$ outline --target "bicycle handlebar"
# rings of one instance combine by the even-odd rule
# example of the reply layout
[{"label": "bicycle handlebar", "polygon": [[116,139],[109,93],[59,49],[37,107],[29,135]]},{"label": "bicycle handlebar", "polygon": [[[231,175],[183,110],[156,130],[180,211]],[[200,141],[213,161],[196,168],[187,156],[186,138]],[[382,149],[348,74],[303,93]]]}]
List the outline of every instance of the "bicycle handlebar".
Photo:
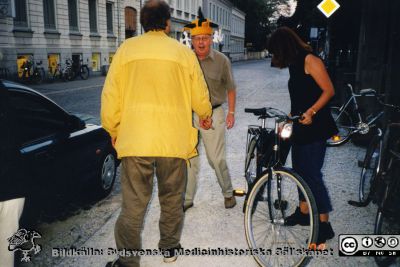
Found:
[{"label": "bicycle handlebar", "polygon": [[380,105],[381,104],[383,106],[393,109],[397,112],[400,112],[400,106],[398,106],[396,105],[383,102],[378,96],[377,99]]},{"label": "bicycle handlebar", "polygon": [[288,115],[284,112],[278,109],[270,107],[265,107],[267,108],[245,108],[245,113],[251,113],[256,116],[258,116],[261,118],[276,118],[292,120],[292,121],[299,120],[301,117],[301,115],[291,116]]},{"label": "bicycle handlebar", "polygon": [[252,113],[256,116],[265,116],[266,114],[266,108],[245,108],[245,113]]}]

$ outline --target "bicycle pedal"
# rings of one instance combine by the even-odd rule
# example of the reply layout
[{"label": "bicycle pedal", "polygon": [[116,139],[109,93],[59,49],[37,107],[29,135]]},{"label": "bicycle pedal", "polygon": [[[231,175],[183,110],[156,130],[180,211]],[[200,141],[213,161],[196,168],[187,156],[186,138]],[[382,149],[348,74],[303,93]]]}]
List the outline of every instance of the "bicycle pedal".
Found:
[{"label": "bicycle pedal", "polygon": [[280,200],[280,202],[277,198],[274,202],[274,208],[278,210],[286,210],[288,205],[288,202],[285,200]]},{"label": "bicycle pedal", "polygon": [[368,205],[370,201],[361,202],[357,201],[350,200],[349,199],[348,204],[353,206],[356,207],[364,207],[368,206]]},{"label": "bicycle pedal", "polygon": [[233,190],[233,195],[239,197],[245,196],[247,194],[245,190],[241,189],[235,189],[237,190]]}]

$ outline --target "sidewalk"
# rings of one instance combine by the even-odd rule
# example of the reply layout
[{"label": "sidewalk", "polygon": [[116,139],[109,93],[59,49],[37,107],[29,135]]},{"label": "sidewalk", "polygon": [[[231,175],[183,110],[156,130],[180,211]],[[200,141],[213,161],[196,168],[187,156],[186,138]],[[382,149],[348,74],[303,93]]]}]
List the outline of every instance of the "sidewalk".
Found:
[{"label": "sidewalk", "polygon": [[[338,234],[365,234],[372,233],[376,210],[375,206],[371,205],[365,208],[356,208],[347,204],[348,200],[357,198],[360,169],[357,165],[357,160],[362,158],[365,151],[349,143],[341,147],[328,149],[324,169],[326,184],[330,192],[334,210],[331,214],[331,221],[337,236],[328,243],[328,247],[333,248],[335,256],[320,257],[311,261],[309,266],[376,266],[372,258],[350,257],[338,257]],[[286,70],[271,69],[267,61],[262,60],[243,64],[234,64],[234,74],[238,86],[238,90],[235,127],[227,133],[227,157],[234,188],[245,188],[245,182],[243,176],[244,155],[247,125],[259,123],[253,115],[243,113],[246,106],[255,108],[269,106],[288,111],[289,107],[289,98],[287,90],[288,74]],[[222,195],[215,176],[208,164],[202,148],[201,150],[201,161],[202,167],[199,179],[199,185],[194,207],[187,211],[184,226],[181,243],[185,249],[231,248],[247,249],[244,230],[243,198],[237,198],[238,204],[235,208],[228,210],[224,208]],[[107,248],[115,248],[114,233],[114,225],[120,211],[118,208],[110,218],[81,248],[105,249],[105,255],[93,256],[65,257],[58,266],[103,266],[116,256],[107,254]],[[175,263],[163,264],[161,256],[146,256],[141,259],[142,266],[171,266],[175,267],[226,266],[258,266],[251,256],[180,256]],[[159,238],[158,222],[160,210],[157,194],[156,186],[146,218],[142,235],[143,248],[156,249]]]}]

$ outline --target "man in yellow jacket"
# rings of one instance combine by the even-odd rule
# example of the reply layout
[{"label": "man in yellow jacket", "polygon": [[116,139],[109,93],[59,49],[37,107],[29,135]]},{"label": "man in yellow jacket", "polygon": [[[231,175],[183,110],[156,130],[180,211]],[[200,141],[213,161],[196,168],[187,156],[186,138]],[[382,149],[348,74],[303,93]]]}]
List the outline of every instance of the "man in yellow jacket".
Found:
[{"label": "man in yellow jacket", "polygon": [[[164,262],[176,261],[175,248],[180,248],[180,239],[183,222],[183,200],[187,175],[186,162],[189,158],[195,156],[198,132],[192,125],[192,110],[199,116],[202,127],[206,129],[210,128],[212,123],[210,118],[212,111],[207,86],[195,54],[188,48],[168,36],[170,24],[170,8],[164,1],[150,0],[145,3],[140,14],[140,21],[145,31],[143,35],[126,40],[121,46],[114,57],[104,85],[102,96],[101,115],[102,125],[110,134],[122,164],[121,182],[122,188],[122,208],[115,227],[115,236],[117,249],[141,249],[140,235],[146,210],[152,194],[154,173],[158,180],[158,192],[161,209],[160,222],[160,240],[158,245],[164,252]],[[139,266],[139,257],[120,257],[117,262],[111,263],[107,266]]]}]

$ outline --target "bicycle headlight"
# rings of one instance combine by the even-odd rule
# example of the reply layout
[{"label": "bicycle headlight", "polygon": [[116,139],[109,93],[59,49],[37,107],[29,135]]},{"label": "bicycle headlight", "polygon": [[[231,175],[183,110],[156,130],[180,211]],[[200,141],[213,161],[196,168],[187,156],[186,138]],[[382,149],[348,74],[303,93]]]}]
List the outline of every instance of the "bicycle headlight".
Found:
[{"label": "bicycle headlight", "polygon": [[291,137],[293,130],[293,124],[288,122],[286,122],[280,127],[279,136],[283,139],[287,139]]}]

